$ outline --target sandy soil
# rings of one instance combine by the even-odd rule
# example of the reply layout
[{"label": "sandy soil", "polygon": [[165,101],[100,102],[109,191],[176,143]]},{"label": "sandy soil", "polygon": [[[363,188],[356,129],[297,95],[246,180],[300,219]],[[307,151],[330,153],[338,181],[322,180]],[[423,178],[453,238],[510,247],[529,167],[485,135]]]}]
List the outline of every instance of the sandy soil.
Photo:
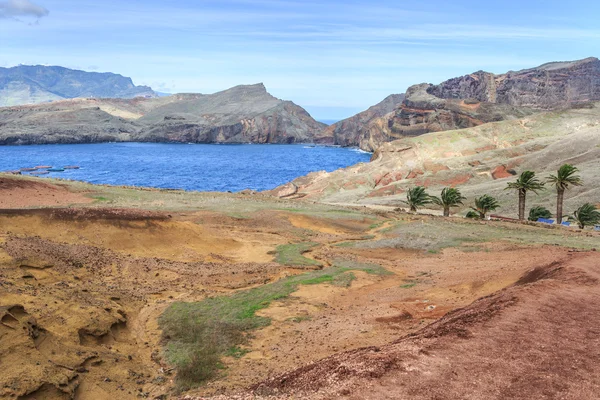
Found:
[{"label": "sandy soil", "polygon": [[[251,334],[243,358],[224,358],[226,368],[219,377],[190,392],[188,396],[253,397],[265,395],[299,398],[426,398],[593,398],[598,392],[597,370],[600,345],[597,340],[597,252],[579,253],[559,245],[526,245],[500,239],[487,243],[467,243],[433,252],[402,248],[415,240],[394,231],[399,222],[416,234],[430,235],[430,225],[441,219],[398,215],[369,210],[336,212],[260,208],[242,203],[243,214],[206,209],[186,212],[164,212],[117,208],[56,208],[53,188],[35,180],[16,189],[43,191],[40,210],[0,210],[0,398],[25,399],[91,399],[176,398],[172,391],[175,370],[162,357],[163,345],[157,319],[173,301],[195,301],[257,286],[307,270],[274,263],[274,250],[282,244],[310,241],[318,245],[304,255],[330,266],[342,261],[377,264],[392,274],[376,275],[353,271],[356,278],[348,288],[323,284],[302,286],[288,298],[277,301],[258,313],[273,319],[270,325]],[[597,237],[575,232],[551,237],[552,241],[581,239],[590,243]],[[480,232],[488,227],[479,224],[466,226]],[[553,232],[541,228],[533,233],[543,236]]]}]

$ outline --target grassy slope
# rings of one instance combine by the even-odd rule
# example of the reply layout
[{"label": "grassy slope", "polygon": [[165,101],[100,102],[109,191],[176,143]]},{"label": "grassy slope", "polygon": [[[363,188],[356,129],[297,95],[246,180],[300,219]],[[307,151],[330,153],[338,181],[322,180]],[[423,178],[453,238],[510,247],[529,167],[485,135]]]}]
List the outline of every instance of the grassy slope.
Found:
[{"label": "grassy slope", "polygon": [[274,301],[284,299],[297,290],[300,285],[312,285],[326,283],[347,288],[356,277],[349,271],[356,270],[376,275],[385,275],[391,273],[377,265],[340,260],[332,267],[282,279],[275,282],[251,289],[238,292],[232,295],[209,298],[199,302],[187,303],[177,302],[168,307],[159,320],[166,346],[166,358],[177,367],[177,386],[182,390],[196,386],[215,375],[221,366],[220,358],[225,355],[243,355],[244,351],[239,346],[244,344],[250,331],[270,324],[270,319],[256,315],[258,311],[267,307]]}]

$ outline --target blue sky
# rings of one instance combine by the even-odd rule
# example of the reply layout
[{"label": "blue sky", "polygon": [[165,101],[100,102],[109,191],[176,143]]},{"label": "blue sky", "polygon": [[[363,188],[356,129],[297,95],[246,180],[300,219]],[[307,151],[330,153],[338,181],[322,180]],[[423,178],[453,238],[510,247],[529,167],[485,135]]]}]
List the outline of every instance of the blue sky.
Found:
[{"label": "blue sky", "polygon": [[412,84],[423,82],[438,83],[446,79],[482,69],[498,73],[535,66],[549,61],[570,60],[600,55],[600,1],[466,1],[430,0],[426,2],[386,1],[330,1],[222,0],[218,1],[120,0],[0,0],[0,66],[23,64],[49,64],[89,70],[114,72],[133,77],[135,84],[147,84],[160,91],[212,93],[235,85],[263,82],[274,96],[296,102],[318,119],[341,119],[367,108],[392,93],[401,93]]}]

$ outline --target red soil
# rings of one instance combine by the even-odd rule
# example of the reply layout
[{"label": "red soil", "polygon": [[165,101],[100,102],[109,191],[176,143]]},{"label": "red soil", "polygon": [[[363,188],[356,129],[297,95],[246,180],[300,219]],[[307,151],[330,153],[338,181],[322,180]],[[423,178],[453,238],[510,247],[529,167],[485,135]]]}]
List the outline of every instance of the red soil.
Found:
[{"label": "red soil", "polygon": [[571,260],[532,270],[512,286],[476,301],[469,306],[452,312],[420,331],[385,346],[364,348],[338,354],[256,385],[253,389],[254,395],[274,395],[287,398],[412,399],[600,399],[600,315],[597,311],[600,307],[600,257],[592,252],[585,254],[571,253]]},{"label": "red soil", "polygon": [[6,177],[0,177],[0,209],[24,208],[44,206],[64,206],[74,204],[90,203],[94,201],[80,193],[74,193],[62,185],[58,185],[32,180],[19,179]]}]

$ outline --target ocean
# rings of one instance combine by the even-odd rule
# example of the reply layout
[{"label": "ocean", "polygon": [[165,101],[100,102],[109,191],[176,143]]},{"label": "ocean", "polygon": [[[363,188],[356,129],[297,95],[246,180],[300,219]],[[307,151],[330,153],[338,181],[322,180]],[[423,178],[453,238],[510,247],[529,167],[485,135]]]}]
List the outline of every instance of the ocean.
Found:
[{"label": "ocean", "polygon": [[62,172],[52,172],[41,176],[77,180],[100,184],[124,185],[204,191],[237,191],[248,189],[260,191],[268,190],[314,171],[331,171],[361,162],[368,162],[371,154],[357,149],[306,145],[208,144],[124,143],[103,143],[99,144],[75,144],[8,146],[0,146],[0,172],[45,165],[57,168],[79,165],[80,169],[67,169]]}]

